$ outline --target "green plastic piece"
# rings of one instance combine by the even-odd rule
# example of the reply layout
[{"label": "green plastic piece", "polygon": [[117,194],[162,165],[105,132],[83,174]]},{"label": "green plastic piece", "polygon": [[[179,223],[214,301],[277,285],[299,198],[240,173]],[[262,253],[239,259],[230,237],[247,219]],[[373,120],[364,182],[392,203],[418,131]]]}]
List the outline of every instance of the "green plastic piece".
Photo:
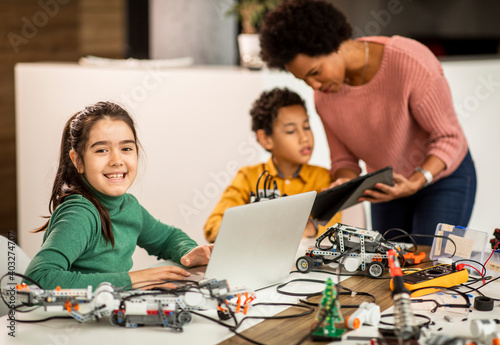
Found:
[{"label": "green plastic piece", "polygon": [[319,304],[319,309],[314,321],[315,329],[312,334],[313,340],[340,340],[346,329],[338,329],[335,327],[335,323],[340,323],[344,321],[340,309],[340,305],[337,298],[337,291],[330,277],[328,278],[322,298]]}]

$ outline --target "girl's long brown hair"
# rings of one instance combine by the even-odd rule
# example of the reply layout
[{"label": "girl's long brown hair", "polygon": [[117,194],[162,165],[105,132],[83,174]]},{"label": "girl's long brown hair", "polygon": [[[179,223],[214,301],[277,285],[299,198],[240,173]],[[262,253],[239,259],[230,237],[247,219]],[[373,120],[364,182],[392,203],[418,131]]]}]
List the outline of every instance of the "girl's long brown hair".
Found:
[{"label": "girl's long brown hair", "polygon": [[[109,102],[98,102],[73,115],[65,125],[61,142],[59,163],[55,179],[49,204],[49,211],[51,215],[56,208],[62,203],[67,196],[75,194],[80,194],[91,202],[97,209],[100,216],[102,227],[102,233],[106,241],[110,241],[114,247],[114,237],[111,226],[111,222],[109,214],[107,210],[98,199],[85,182],[70,158],[70,151],[73,150],[78,154],[78,158],[83,163],[83,158],[86,145],[91,130],[97,121],[107,118],[114,120],[120,120],[124,122],[129,126],[133,133],[136,145],[138,145],[137,136],[134,123],[128,112],[116,104]],[[50,219],[42,226],[34,230],[34,232],[44,231],[47,229]]]}]

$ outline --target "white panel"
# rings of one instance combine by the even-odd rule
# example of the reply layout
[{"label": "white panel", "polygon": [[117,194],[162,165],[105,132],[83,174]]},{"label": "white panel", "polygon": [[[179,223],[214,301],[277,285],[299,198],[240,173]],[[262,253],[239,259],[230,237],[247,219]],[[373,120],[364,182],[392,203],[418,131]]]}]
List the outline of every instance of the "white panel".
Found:
[{"label": "white panel", "polygon": [[500,59],[490,60],[450,61],[443,62],[443,68],[452,92],[454,105],[461,124],[465,132],[476,168],[478,183],[476,199],[469,228],[485,231],[492,235],[494,229],[500,226],[500,203],[498,199],[498,193],[500,189],[500,134]]}]

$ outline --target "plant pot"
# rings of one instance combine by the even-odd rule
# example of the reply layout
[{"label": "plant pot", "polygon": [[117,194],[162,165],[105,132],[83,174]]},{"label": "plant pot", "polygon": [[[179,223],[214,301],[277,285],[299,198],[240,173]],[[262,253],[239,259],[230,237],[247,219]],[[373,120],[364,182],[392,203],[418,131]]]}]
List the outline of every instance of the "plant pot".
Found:
[{"label": "plant pot", "polygon": [[260,57],[260,47],[259,38],[258,34],[238,34],[238,40],[240,56],[240,60],[241,66],[254,70],[260,70],[264,64]]}]

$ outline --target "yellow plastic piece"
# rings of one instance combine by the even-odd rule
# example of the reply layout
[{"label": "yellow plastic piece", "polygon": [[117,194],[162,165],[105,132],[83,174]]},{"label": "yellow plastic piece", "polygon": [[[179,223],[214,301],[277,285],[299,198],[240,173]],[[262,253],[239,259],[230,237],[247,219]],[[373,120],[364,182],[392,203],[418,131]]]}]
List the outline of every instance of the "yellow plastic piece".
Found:
[{"label": "yellow plastic piece", "polygon": [[[447,287],[451,287],[467,282],[469,277],[468,271],[465,269],[458,271],[454,271],[451,269],[451,265],[443,264],[426,268],[416,272],[404,275],[403,276],[404,285],[408,290],[412,291],[416,289],[431,286]],[[439,266],[448,266],[445,268],[449,268],[450,273],[434,277],[430,276],[425,278],[424,281],[417,283],[410,283],[409,281],[410,277],[418,274],[421,275],[426,271],[427,271]],[[440,290],[436,288],[431,288],[427,289],[424,289],[411,294],[411,297],[417,297],[433,293]],[[390,285],[391,290],[393,290],[393,282],[391,278]]]}]

